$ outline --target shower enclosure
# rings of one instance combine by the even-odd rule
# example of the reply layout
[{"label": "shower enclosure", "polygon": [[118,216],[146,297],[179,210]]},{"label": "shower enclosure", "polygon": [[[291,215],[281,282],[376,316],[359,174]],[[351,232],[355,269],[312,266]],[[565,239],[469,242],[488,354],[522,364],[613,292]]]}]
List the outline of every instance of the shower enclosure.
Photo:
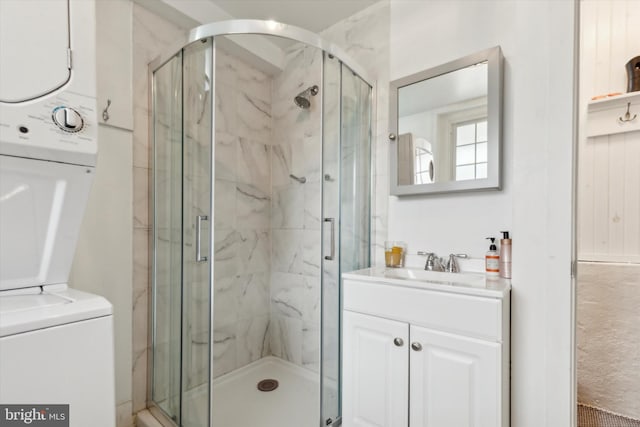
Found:
[{"label": "shower enclosure", "polygon": [[153,414],[164,424],[195,427],[340,426],[341,273],[370,266],[371,137],[371,88],[363,71],[344,52],[306,30],[272,22],[242,20],[205,25],[190,32],[188,45],[150,65],[152,92],[153,225],[152,320],[148,404]]}]

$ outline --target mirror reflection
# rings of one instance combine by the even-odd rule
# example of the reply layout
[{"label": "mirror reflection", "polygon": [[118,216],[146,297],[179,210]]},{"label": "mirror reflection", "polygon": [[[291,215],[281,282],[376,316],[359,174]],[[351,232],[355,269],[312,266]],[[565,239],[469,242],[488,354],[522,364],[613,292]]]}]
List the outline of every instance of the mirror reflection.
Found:
[{"label": "mirror reflection", "polygon": [[457,181],[487,178],[487,156],[488,150],[487,117],[488,65],[487,60],[483,62],[402,87],[398,88],[398,127],[397,162],[398,185],[426,184],[444,181]]},{"label": "mirror reflection", "polygon": [[432,194],[493,189],[501,189],[501,156],[502,74],[503,58],[499,47],[493,47],[390,82],[390,192],[394,195]]}]

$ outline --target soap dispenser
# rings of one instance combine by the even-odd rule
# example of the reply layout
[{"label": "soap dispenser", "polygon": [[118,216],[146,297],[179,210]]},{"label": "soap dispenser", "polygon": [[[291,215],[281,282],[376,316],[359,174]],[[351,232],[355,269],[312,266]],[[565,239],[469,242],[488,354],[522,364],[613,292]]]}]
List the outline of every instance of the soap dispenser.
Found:
[{"label": "soap dispenser", "polygon": [[499,267],[499,262],[500,258],[495,243],[495,237],[487,237],[491,242],[489,250],[486,254],[485,259],[485,266],[486,276],[489,278],[495,278],[499,277],[500,270]]},{"label": "soap dispenser", "polygon": [[512,239],[510,239],[508,231],[502,231],[503,237],[500,241],[500,256],[499,263],[500,277],[510,279],[512,274],[511,275],[512,253]]}]

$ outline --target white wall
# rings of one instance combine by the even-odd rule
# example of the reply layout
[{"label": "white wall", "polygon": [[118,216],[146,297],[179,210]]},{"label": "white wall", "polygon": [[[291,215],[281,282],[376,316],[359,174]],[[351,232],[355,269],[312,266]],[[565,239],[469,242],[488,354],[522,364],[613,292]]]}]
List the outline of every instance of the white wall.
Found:
[{"label": "white wall", "polygon": [[[96,48],[98,119],[98,156],[96,172],[79,237],[69,282],[70,287],[105,296],[113,304],[117,423],[118,427],[128,427],[132,425],[131,409],[132,401],[132,236],[133,211],[132,206],[132,180],[131,85],[131,5],[129,0],[113,0],[108,2],[96,1]],[[102,118],[102,110],[106,105],[106,99],[112,99],[108,127]]]},{"label": "white wall", "polygon": [[[505,88],[512,87],[511,58],[516,47],[517,40],[512,35],[515,31],[513,19],[516,7],[510,4],[497,6],[496,2],[473,3],[461,1],[430,1],[426,2],[392,1],[391,26],[391,80],[396,79],[444,63],[489,47],[501,45],[505,59]],[[450,196],[446,195],[423,197],[391,197],[389,204],[389,239],[408,242],[410,255],[423,250],[433,251],[442,256],[452,253],[466,253],[477,258],[483,258],[489,246],[486,237],[499,237],[499,230],[512,230],[513,178],[513,93],[506,90],[504,112],[505,128],[503,190]],[[423,259],[410,257],[409,262],[418,265]],[[475,29],[478,22],[482,23],[483,29],[479,34]],[[514,247],[519,242],[515,236]],[[468,209],[471,203],[473,207],[472,212]]]},{"label": "white wall", "polygon": [[[512,425],[520,426],[569,426],[573,403],[571,393],[571,283],[570,272],[571,250],[572,115],[574,3],[570,1],[409,1],[393,0],[391,4],[391,80],[399,78],[492,46],[501,45],[505,59],[504,100],[504,186],[502,191],[438,196],[402,198],[389,197],[389,238],[408,241],[410,252],[429,250],[444,254],[452,252],[466,252],[475,257],[482,257],[487,247],[484,238],[505,229],[510,230],[514,239],[513,260],[512,325],[512,390],[511,399]],[[417,265],[421,260],[412,256],[408,261]]]},{"label": "white wall", "polygon": [[640,55],[640,2],[631,0],[600,0],[596,1],[583,1],[581,5],[580,114],[581,133],[579,167],[578,251],[580,260],[631,262],[640,263],[640,131],[592,138],[584,137],[587,118],[587,106],[592,96],[617,92],[626,92],[627,80],[625,65],[631,58]]},{"label": "white wall", "polygon": [[[121,405],[131,401],[131,345],[132,325],[131,321],[132,287],[132,248],[131,233],[132,225],[132,202],[131,133],[107,127],[100,126],[98,133],[98,160],[95,177],[81,229],[69,282],[70,287],[105,296],[113,304],[116,387],[116,404]],[[132,409],[129,405],[129,416]]]},{"label": "white wall", "polygon": [[419,137],[427,139],[431,143],[436,140],[435,135],[434,122],[435,124],[434,116],[436,115],[431,111],[425,111],[405,116],[399,117],[399,128],[398,133],[401,134],[408,132],[412,132],[415,138]]}]

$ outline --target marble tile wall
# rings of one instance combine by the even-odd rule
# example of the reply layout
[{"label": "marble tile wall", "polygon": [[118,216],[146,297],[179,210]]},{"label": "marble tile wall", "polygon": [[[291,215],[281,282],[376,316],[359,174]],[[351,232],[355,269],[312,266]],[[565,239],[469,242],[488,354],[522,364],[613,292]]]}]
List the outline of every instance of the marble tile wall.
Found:
[{"label": "marble tile wall", "polygon": [[[321,236],[320,232],[322,151],[321,118],[321,96],[310,97],[311,107],[303,110],[294,103],[294,97],[312,85],[318,85],[322,93],[322,52],[314,48],[294,44],[286,52],[284,70],[273,79],[273,143],[271,157],[272,182],[271,225],[272,235],[271,290],[270,301],[271,307],[270,342],[272,354],[317,372],[319,368],[320,318],[320,298]],[[290,174],[307,179],[303,185],[291,178]]]},{"label": "marble tile wall", "polygon": [[353,191],[342,191],[340,196],[341,205],[340,209],[341,221],[341,272],[352,271],[366,265],[371,242],[369,238],[370,218],[364,217],[370,208],[370,190],[368,186],[372,175],[371,161],[370,128],[370,117],[371,105],[370,89],[364,81],[351,73],[347,68],[343,66],[342,79],[342,100],[341,123],[342,138],[341,155],[341,187]]},{"label": "marble tile wall", "polygon": [[271,229],[271,168],[270,161],[272,149],[272,78],[218,46],[216,60],[215,188],[214,296],[214,327],[213,370],[216,377],[241,367],[271,353],[269,333],[270,313],[269,306],[272,234]]},{"label": "marble tile wall", "polygon": [[373,264],[384,264],[384,241],[387,240],[389,188],[388,127],[388,89],[389,85],[390,7],[389,0],[382,0],[321,32],[323,37],[341,47],[362,67],[366,70],[374,81],[369,83],[374,84],[373,101],[373,143],[372,162],[374,179],[372,197],[371,251]]}]

